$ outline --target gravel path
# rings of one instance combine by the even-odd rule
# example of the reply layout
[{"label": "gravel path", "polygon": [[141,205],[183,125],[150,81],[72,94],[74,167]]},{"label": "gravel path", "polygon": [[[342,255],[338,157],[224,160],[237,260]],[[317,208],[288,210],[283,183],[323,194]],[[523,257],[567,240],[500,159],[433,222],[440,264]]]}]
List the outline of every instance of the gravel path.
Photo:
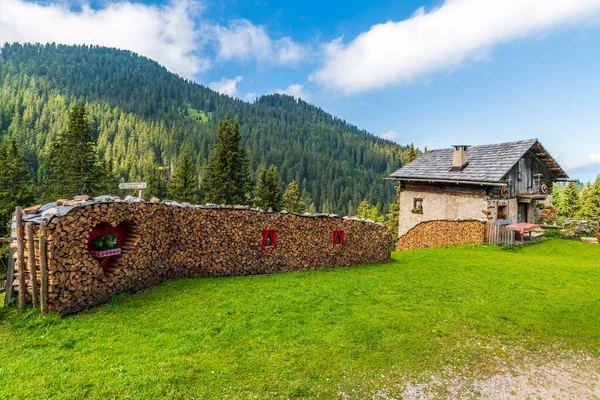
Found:
[{"label": "gravel path", "polygon": [[[517,364],[510,367],[505,365],[500,368],[500,372],[489,376],[477,377],[477,371],[471,371],[468,377],[451,371],[446,373],[442,376],[435,376],[425,383],[413,383],[405,386],[402,398],[407,399],[437,399],[441,398],[458,399],[471,399],[475,398],[492,399],[600,399],[600,359],[581,354],[565,354],[544,359],[529,357],[519,360]],[[391,398],[380,392],[375,398]]]}]

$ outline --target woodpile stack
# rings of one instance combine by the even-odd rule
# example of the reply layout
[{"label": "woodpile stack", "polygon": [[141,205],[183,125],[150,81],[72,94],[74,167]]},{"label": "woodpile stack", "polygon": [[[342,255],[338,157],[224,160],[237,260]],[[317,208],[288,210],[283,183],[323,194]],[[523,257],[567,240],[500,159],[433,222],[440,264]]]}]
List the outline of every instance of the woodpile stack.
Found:
[{"label": "woodpile stack", "polygon": [[[134,292],[167,280],[181,277],[268,274],[278,272],[349,266],[368,262],[384,262],[390,259],[391,236],[383,226],[372,223],[323,215],[305,216],[289,213],[272,213],[253,210],[241,206],[183,207],[178,204],[134,202],[111,202],[105,203],[82,204],[71,209],[66,215],[56,216],[46,225],[44,241],[47,249],[47,285],[48,307],[63,315],[80,311],[106,301],[119,292]],[[93,258],[88,251],[88,236],[93,229],[103,223],[121,227],[125,233],[125,240],[121,247],[121,254],[111,258],[101,267],[101,259]],[[31,302],[33,290],[28,266],[32,264],[37,273],[36,287],[42,284],[39,250],[34,251],[35,262],[30,264],[28,240],[24,240],[22,263],[17,260],[19,251],[15,251],[15,277],[23,264],[27,300]],[[262,249],[262,231],[266,229],[276,229],[276,248]],[[332,230],[345,230],[343,247],[334,247],[332,241]],[[39,225],[34,223],[32,227],[34,243],[39,243]],[[16,232],[12,236],[16,242]]]},{"label": "woodpile stack", "polygon": [[543,209],[541,214],[540,216],[540,220],[547,220],[556,219],[557,215],[557,213],[556,209],[548,208],[544,208],[546,209]]},{"label": "woodpile stack", "polygon": [[406,250],[431,247],[444,247],[457,245],[476,244],[482,244],[485,223],[477,220],[456,221],[448,220],[436,220],[421,223],[417,225],[404,235],[398,238],[396,242],[396,250]]}]

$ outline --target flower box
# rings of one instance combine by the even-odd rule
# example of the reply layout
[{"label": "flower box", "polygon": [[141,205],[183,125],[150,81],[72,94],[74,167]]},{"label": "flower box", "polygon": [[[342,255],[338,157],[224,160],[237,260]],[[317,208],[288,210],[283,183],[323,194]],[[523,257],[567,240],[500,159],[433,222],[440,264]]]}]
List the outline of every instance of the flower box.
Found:
[{"label": "flower box", "polygon": [[121,248],[113,248],[115,249],[103,250],[89,250],[89,254],[94,257],[97,258],[103,258],[111,256],[120,255],[121,253]]}]

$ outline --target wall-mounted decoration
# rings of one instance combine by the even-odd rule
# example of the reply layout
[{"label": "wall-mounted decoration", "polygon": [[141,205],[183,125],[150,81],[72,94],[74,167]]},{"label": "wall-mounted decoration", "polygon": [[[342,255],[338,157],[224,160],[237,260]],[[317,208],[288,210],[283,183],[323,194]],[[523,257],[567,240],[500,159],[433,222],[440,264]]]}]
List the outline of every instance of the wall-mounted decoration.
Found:
[{"label": "wall-mounted decoration", "polygon": [[333,230],[332,236],[333,240],[333,247],[342,247],[344,244],[344,231],[342,230]]},{"label": "wall-mounted decoration", "polygon": [[274,229],[267,229],[262,231],[262,243],[261,248],[264,249],[276,248],[277,240],[276,230]]}]

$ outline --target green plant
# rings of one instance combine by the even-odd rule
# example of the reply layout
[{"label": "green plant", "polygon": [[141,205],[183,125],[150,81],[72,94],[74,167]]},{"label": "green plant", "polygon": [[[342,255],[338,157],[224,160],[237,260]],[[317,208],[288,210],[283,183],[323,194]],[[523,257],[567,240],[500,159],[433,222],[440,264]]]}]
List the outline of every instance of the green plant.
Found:
[{"label": "green plant", "polygon": [[423,208],[421,207],[415,207],[412,209],[412,213],[416,213],[421,214],[423,213]]},{"label": "green plant", "polygon": [[93,239],[92,244],[93,249],[98,251],[109,250],[114,249],[118,247],[117,236],[113,233],[103,234],[98,236]]}]

